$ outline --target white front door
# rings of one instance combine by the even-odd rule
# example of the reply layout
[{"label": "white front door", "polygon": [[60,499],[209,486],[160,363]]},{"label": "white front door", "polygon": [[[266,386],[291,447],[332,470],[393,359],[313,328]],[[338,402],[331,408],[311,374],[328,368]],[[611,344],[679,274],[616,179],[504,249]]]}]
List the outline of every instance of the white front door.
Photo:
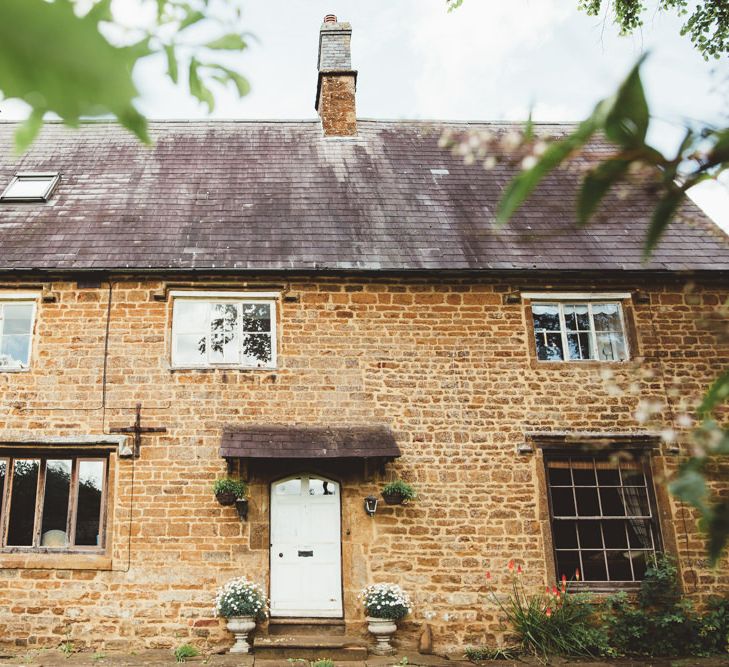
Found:
[{"label": "white front door", "polygon": [[303,474],[275,482],[271,488],[271,615],[275,617],[342,617],[340,487],[338,483],[312,475]]}]

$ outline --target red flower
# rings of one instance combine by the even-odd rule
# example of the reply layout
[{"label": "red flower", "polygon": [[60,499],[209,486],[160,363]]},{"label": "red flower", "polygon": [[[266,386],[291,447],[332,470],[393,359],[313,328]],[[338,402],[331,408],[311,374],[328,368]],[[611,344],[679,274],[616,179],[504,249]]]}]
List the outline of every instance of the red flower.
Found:
[{"label": "red flower", "polygon": [[551,592],[549,586],[546,586],[545,589],[546,594],[549,595]]},{"label": "red flower", "polygon": [[578,582],[580,579],[580,572],[578,567],[575,571],[575,578]]},{"label": "red flower", "polygon": [[545,614],[548,618],[551,617],[552,613],[551,607],[547,607],[545,611]]},{"label": "red flower", "polygon": [[486,579],[489,580],[491,579],[491,575],[490,571],[487,571],[486,574]]},{"label": "red flower", "polygon": [[556,596],[560,595],[558,590],[555,585],[555,587],[552,588],[552,594]]},{"label": "red flower", "polygon": [[523,572],[521,565],[518,565],[517,570],[517,574],[522,574]]},{"label": "red flower", "polygon": [[508,566],[507,566],[510,571],[513,571],[514,567],[514,563],[513,559],[509,561]]}]

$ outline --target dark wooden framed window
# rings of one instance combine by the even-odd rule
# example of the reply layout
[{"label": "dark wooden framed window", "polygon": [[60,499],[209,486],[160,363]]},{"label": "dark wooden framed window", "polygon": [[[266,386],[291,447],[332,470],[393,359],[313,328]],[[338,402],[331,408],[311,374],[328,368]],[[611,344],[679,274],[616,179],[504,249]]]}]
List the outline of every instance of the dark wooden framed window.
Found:
[{"label": "dark wooden framed window", "polygon": [[14,452],[0,451],[0,547],[7,551],[22,550],[45,551],[63,550],[100,552],[105,549],[106,502],[108,471],[108,456],[99,453],[35,452]]},{"label": "dark wooden framed window", "polygon": [[577,569],[581,574],[581,580],[586,583],[632,584],[643,579],[648,562],[661,550],[660,535],[648,457],[639,452],[629,456],[593,455],[574,455],[557,452],[545,452],[546,479],[549,497],[549,506],[557,579],[564,575],[571,579]]}]

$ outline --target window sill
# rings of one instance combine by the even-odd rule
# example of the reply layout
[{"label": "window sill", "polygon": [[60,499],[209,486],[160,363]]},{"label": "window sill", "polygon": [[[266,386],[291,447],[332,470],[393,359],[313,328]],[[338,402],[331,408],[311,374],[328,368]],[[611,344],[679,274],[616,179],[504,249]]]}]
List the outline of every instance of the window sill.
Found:
[{"label": "window sill", "polygon": [[619,592],[636,593],[640,591],[641,582],[570,582],[568,590],[572,593],[591,593],[607,595],[611,595]]},{"label": "window sill", "polygon": [[0,367],[0,373],[26,373],[31,371],[30,367],[22,368],[14,368]]},{"label": "window sill", "polygon": [[609,367],[640,368],[640,360],[636,359],[631,359],[623,361],[600,361],[596,360],[582,361],[576,360],[554,361],[531,359],[531,367],[535,369],[550,369],[548,368],[562,369],[566,367],[573,368],[581,368],[592,369]]},{"label": "window sill", "polygon": [[247,366],[225,365],[216,365],[214,366],[171,366],[169,371],[173,372],[208,371],[275,371],[279,368],[275,366]]},{"label": "window sill", "polygon": [[87,570],[108,571],[112,570],[112,558],[104,554],[81,552],[70,552],[56,553],[51,551],[43,552],[10,553],[0,551],[0,569],[22,569]]}]

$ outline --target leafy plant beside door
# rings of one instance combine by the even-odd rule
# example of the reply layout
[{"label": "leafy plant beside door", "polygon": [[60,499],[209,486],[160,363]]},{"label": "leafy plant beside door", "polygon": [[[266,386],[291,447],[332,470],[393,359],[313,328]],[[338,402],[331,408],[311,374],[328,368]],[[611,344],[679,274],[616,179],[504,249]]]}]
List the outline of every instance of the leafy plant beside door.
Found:
[{"label": "leafy plant beside door", "polygon": [[237,478],[225,477],[215,481],[213,488],[214,493],[219,503],[224,506],[230,506],[236,503],[237,500],[245,498],[248,488],[245,482]]},{"label": "leafy plant beside door", "polygon": [[406,504],[417,497],[414,487],[410,484],[402,480],[395,480],[385,485],[381,492],[382,497],[388,505],[395,505]]}]

